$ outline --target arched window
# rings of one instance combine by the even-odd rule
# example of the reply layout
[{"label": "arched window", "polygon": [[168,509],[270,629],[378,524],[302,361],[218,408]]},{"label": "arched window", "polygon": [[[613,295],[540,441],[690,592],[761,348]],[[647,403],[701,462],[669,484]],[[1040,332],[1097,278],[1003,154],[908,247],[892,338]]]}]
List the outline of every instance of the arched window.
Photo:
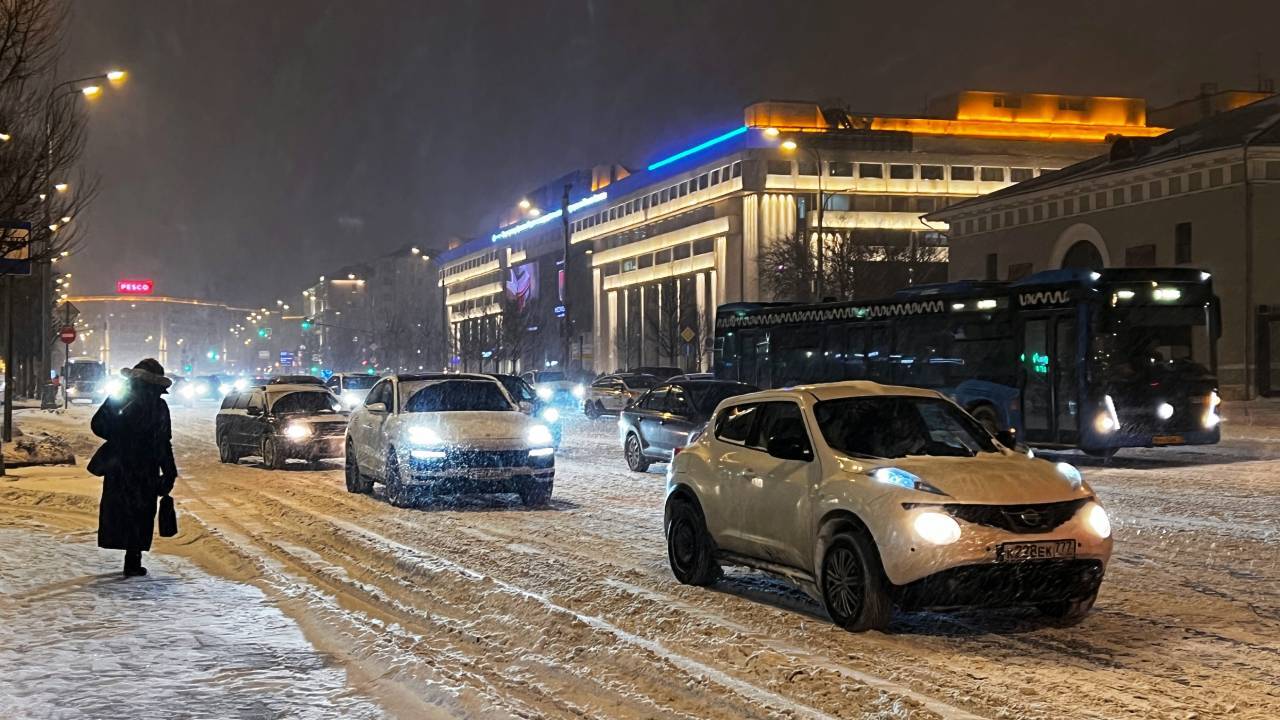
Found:
[{"label": "arched window", "polygon": [[1089,241],[1081,240],[1070,246],[1062,260],[1062,268],[1077,268],[1095,270],[1100,270],[1104,268],[1104,261],[1096,246]]}]

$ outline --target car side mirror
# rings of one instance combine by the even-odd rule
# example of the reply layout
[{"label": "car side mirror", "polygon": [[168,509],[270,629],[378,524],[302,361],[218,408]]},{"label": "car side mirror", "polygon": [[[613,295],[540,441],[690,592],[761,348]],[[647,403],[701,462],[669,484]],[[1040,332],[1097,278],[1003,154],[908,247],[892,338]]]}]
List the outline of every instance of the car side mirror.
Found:
[{"label": "car side mirror", "polygon": [[249,416],[258,416],[262,415],[262,409],[258,407],[251,406],[246,408],[246,414]]},{"label": "car side mirror", "polygon": [[526,401],[519,401],[519,411],[524,414],[528,415],[532,415],[534,412],[534,406],[532,402]]},{"label": "car side mirror", "polygon": [[375,402],[365,406],[366,410],[373,413],[384,414],[388,411],[386,403],[380,402]]},{"label": "car side mirror", "polygon": [[775,437],[769,441],[766,450],[768,454],[776,458],[786,460],[807,461],[811,459],[811,453],[806,443],[799,439],[791,437]]}]

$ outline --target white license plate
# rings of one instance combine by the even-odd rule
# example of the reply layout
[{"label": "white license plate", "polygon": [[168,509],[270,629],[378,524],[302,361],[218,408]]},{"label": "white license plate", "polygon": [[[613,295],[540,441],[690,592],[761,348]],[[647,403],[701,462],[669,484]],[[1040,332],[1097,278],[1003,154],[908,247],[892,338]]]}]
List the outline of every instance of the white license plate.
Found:
[{"label": "white license plate", "polygon": [[465,471],[465,475],[470,479],[479,480],[491,480],[504,479],[509,476],[509,471],[501,468],[472,468]]},{"label": "white license plate", "polygon": [[997,547],[997,558],[998,562],[1015,563],[1042,560],[1065,559],[1074,559],[1076,555],[1076,542],[1074,539],[1060,540],[1004,543]]}]

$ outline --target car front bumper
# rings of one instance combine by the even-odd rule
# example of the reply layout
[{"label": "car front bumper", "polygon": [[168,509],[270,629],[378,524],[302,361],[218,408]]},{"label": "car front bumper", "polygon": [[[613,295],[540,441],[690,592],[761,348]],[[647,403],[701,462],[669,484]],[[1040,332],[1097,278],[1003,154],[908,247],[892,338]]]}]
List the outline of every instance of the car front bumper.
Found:
[{"label": "car front bumper", "polygon": [[445,458],[424,459],[411,457],[408,461],[405,484],[430,493],[449,494],[467,494],[514,493],[534,486],[552,484],[555,475],[554,455],[530,458],[525,450],[503,450],[499,451],[449,451]]},{"label": "car front bumper", "polygon": [[311,461],[344,457],[345,452],[343,435],[308,438],[298,441],[281,436],[276,436],[277,446],[287,459],[299,459]]},{"label": "car front bumper", "polygon": [[[1009,604],[1009,598],[1032,597],[1040,584],[1053,597],[1063,588],[1096,588],[1112,553],[1113,537],[1101,538],[1088,527],[1084,516],[1089,502],[1082,502],[1070,517],[1051,529],[1041,532],[1016,532],[955,517],[962,533],[957,541],[946,545],[933,545],[916,536],[912,526],[918,513],[941,510],[941,506],[926,504],[907,509],[875,532],[885,572],[891,582],[905,592],[909,600],[930,596],[927,606]],[[1002,561],[1001,546],[1011,543],[1039,543],[1073,539],[1075,547],[1074,557],[1016,562]],[[975,594],[967,596],[960,587],[972,580]],[[945,596],[949,592],[955,594],[954,601],[948,602]],[[1042,600],[1027,599],[1018,602],[1038,602]]]}]

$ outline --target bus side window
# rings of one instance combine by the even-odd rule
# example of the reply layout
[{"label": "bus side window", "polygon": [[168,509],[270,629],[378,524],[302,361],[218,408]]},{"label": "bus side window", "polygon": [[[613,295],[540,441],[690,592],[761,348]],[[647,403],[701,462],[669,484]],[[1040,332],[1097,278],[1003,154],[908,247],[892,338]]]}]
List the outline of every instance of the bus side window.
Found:
[{"label": "bus side window", "polygon": [[888,356],[892,353],[891,334],[891,327],[882,324],[870,328],[867,350],[867,379],[883,383],[893,383],[892,372],[893,374],[892,359]]},{"label": "bus side window", "polygon": [[864,328],[855,324],[844,325],[841,333],[844,341],[841,360],[843,366],[842,371],[842,378],[850,380],[861,380],[867,378],[866,348],[866,333]]}]

